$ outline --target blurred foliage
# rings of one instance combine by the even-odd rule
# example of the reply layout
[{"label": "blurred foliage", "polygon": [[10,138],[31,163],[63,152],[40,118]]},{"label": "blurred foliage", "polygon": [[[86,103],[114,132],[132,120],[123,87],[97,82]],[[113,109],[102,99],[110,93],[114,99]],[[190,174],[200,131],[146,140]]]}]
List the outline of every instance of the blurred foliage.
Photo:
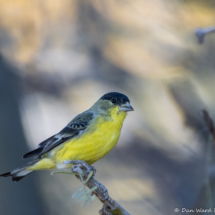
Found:
[{"label": "blurred foliage", "polygon": [[[206,27],[214,25],[215,15],[214,11],[215,2],[211,0],[179,0],[171,1],[153,0],[149,1],[143,0],[63,0],[44,0],[0,0],[0,50],[5,59],[11,63],[22,87],[22,94],[19,98],[19,109],[26,139],[27,139],[31,148],[36,147],[39,142],[57,132],[77,114],[87,109],[103,94],[110,91],[118,91],[128,95],[136,112],[129,113],[124,124],[119,142],[112,152],[96,164],[98,180],[107,187],[111,196],[115,199],[132,214],[174,214],[174,208],[186,207],[191,208],[195,205],[205,174],[205,146],[207,134],[201,115],[201,109],[205,108],[209,110],[213,118],[215,114],[215,103],[214,94],[215,88],[214,57],[214,35],[209,35],[203,45],[198,44],[194,32],[197,27]],[[42,200],[47,206],[43,214],[96,214],[102,205],[97,201],[84,208],[78,207],[75,201],[70,198],[72,194],[81,185],[77,180],[67,176],[51,176],[44,172],[32,174],[40,176],[39,185]],[[13,158],[8,153],[4,163]],[[27,176],[17,187],[29,180]],[[12,120],[10,114],[7,119]]]}]

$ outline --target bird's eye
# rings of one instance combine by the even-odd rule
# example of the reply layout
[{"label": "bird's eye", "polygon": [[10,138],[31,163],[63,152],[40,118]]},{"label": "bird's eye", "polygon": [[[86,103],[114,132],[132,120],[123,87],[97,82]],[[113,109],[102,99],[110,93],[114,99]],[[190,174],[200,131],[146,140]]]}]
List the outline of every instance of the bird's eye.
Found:
[{"label": "bird's eye", "polygon": [[112,103],[116,103],[116,99],[114,98],[110,101],[112,101]]}]

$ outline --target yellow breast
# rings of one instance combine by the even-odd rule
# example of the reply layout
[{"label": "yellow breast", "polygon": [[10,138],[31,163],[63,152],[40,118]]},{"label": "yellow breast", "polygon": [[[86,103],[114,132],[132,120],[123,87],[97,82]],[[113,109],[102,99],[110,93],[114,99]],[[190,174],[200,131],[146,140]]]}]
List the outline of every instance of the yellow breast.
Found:
[{"label": "yellow breast", "polygon": [[52,150],[49,154],[51,157],[55,159],[56,164],[63,163],[64,160],[83,160],[89,164],[92,164],[106,155],[116,144],[119,138],[123,122],[127,114],[126,112],[118,112],[118,107],[114,108],[116,109],[111,110],[111,116],[107,118],[99,116],[96,117],[93,123],[90,124],[85,132],[81,135],[72,139],[72,140],[61,145]]}]

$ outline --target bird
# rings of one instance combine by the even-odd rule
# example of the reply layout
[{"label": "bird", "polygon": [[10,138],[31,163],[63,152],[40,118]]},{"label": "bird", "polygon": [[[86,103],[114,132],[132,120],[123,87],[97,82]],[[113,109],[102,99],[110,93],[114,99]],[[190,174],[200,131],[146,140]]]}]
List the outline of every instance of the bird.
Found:
[{"label": "bird", "polygon": [[7,177],[11,176],[13,181],[17,182],[33,171],[55,169],[68,169],[73,166],[72,162],[67,161],[83,161],[89,165],[91,165],[102,158],[111,151],[118,141],[123,123],[128,111],[132,111],[134,110],[130,103],[129,99],[126,95],[116,92],[109,92],[101,97],[92,107],[77,116],[73,119],[58,133],[41,142],[35,150],[29,152],[23,156],[23,159],[30,158],[34,158],[32,161],[12,171],[0,175],[0,177]]}]

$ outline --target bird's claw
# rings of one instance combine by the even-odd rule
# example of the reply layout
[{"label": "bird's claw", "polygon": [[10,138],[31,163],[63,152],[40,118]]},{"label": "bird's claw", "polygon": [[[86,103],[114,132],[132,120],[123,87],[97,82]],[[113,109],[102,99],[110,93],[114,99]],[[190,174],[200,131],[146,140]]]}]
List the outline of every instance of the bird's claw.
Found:
[{"label": "bird's claw", "polygon": [[96,173],[96,168],[93,166],[88,166],[90,167],[90,171],[93,171],[93,177]]},{"label": "bird's claw", "polygon": [[[67,164],[74,164],[71,170],[71,171],[75,173],[82,174],[82,172],[83,174],[83,169],[80,168],[83,167],[87,170],[85,171],[84,172],[84,173],[88,174],[89,175],[92,170],[93,172],[93,173],[91,177],[93,177],[94,176],[96,172],[96,168],[93,166],[88,165],[85,161],[79,160],[73,160],[69,161],[65,160],[64,163]],[[109,195],[107,190],[101,183],[100,186],[99,184],[100,190],[103,195],[103,198],[102,196],[101,201],[104,201],[108,199]]]},{"label": "bird's claw", "polygon": [[84,172],[88,174],[92,171],[93,171],[93,175],[91,176],[94,176],[96,172],[96,170],[94,166],[92,166],[88,165],[85,161],[79,160],[70,160],[72,161],[65,160],[64,163],[67,164],[73,164],[79,167],[79,168],[84,167],[85,167],[86,171]]}]

